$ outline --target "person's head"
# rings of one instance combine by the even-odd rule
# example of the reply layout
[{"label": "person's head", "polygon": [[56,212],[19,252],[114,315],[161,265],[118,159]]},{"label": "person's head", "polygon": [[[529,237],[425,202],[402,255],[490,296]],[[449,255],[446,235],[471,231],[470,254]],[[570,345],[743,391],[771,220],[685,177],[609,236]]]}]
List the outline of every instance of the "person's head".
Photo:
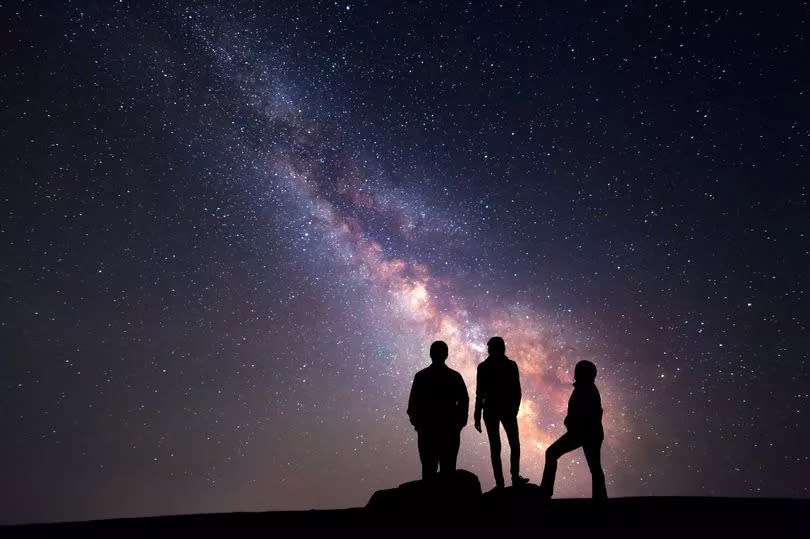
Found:
[{"label": "person's head", "polygon": [[447,344],[443,341],[439,341],[432,342],[430,349],[430,356],[433,363],[444,363],[448,356],[448,348]]},{"label": "person's head", "polygon": [[594,383],[597,373],[597,369],[594,363],[586,360],[582,360],[577,363],[575,367],[574,377],[576,382],[589,383]]},{"label": "person's head", "polygon": [[489,339],[487,344],[488,350],[489,355],[494,356],[499,356],[505,354],[505,343],[502,337],[496,336]]}]

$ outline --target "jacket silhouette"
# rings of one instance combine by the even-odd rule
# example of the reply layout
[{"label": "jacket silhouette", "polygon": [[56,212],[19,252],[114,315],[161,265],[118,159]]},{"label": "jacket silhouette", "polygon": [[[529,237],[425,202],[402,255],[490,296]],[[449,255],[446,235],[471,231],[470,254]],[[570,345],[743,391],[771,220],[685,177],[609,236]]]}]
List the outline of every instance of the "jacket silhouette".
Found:
[{"label": "jacket silhouette", "polygon": [[569,432],[586,440],[604,439],[604,434],[601,421],[603,413],[600,394],[593,381],[588,379],[581,381],[574,381],[574,389],[568,403],[567,414],[564,424]]},{"label": "jacket silhouette", "polygon": [[604,500],[607,496],[604,473],[601,466],[601,446],[604,439],[604,433],[601,421],[603,413],[600,394],[595,384],[596,366],[589,361],[579,361],[575,368],[575,376],[574,389],[568,403],[568,413],[564,420],[567,431],[546,450],[546,458],[541,487],[543,494],[548,497],[552,497],[558,459],[564,454],[582,446],[592,477],[592,498]]},{"label": "jacket silhouette", "polygon": [[449,472],[455,470],[460,441],[460,431],[468,422],[469,398],[465,382],[460,373],[444,365],[448,352],[447,345],[441,341],[436,341],[431,345],[430,352],[432,364],[415,374],[409,398],[407,413],[418,434],[418,446],[423,478],[435,476],[439,469],[443,472]]},{"label": "jacket silhouette", "polygon": [[488,413],[503,415],[517,415],[522,396],[517,364],[505,355],[495,356],[490,355],[483,362],[478,365],[476,381],[476,401],[475,406],[476,414],[480,415],[482,410]]},{"label": "jacket silhouette", "polygon": [[510,447],[510,470],[513,485],[525,484],[529,480],[519,475],[520,448],[517,415],[522,397],[517,364],[505,355],[505,343],[501,337],[492,337],[488,343],[489,356],[478,365],[476,381],[475,428],[481,433],[480,425],[482,413],[490,445],[491,460],[496,483],[496,487],[504,487],[504,482],[501,459],[500,425],[503,424]]}]

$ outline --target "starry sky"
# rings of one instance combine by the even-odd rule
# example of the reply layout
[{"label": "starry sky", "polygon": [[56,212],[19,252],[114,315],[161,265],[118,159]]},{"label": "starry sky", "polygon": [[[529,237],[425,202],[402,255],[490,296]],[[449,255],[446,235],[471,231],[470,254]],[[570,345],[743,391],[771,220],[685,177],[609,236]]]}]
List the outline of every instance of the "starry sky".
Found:
[{"label": "starry sky", "polygon": [[[702,495],[807,497],[810,472],[808,297],[808,142],[808,3],[588,2],[246,2],[3,2],[0,83],[0,402],[0,523],[185,513],[362,506],[373,492],[420,476],[415,434],[404,412],[413,374],[429,363],[428,347],[435,338],[449,343],[448,365],[462,372],[470,392],[489,337],[501,334],[520,369],[524,398],[520,413],[523,475],[538,482],[546,448],[560,433],[576,360],[596,362],[605,415],[604,463],[610,496]],[[485,437],[468,426],[463,430],[459,465],[478,474],[485,490],[494,486]],[[590,480],[581,451],[560,460],[557,495],[590,496]]]}]

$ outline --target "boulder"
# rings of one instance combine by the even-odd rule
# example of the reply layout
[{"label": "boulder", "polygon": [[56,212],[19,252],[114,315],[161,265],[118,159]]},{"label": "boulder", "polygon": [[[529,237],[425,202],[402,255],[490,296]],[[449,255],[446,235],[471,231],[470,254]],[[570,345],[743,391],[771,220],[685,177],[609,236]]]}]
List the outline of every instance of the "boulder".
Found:
[{"label": "boulder", "polygon": [[433,478],[426,480],[420,480],[404,483],[396,488],[377,491],[372,496],[366,506],[368,510],[406,512],[420,514],[449,512],[477,507],[481,494],[480,482],[474,473],[464,470],[457,470],[451,473],[440,474]]}]

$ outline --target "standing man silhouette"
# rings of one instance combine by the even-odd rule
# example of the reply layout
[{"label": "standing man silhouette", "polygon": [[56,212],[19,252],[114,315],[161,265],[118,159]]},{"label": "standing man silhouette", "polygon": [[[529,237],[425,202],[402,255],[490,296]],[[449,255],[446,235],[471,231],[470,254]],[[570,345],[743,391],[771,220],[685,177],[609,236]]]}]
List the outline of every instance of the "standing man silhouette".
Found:
[{"label": "standing man silhouette", "polygon": [[434,341],[430,348],[431,365],[417,372],[414,378],[409,398],[407,413],[418,434],[418,448],[423,480],[436,476],[438,469],[443,473],[455,471],[460,443],[460,431],[467,424],[469,409],[469,398],[466,385],[460,373],[446,366],[445,361],[448,356],[448,345],[442,341]]},{"label": "standing man silhouette", "polygon": [[490,446],[491,460],[497,488],[503,488],[504,484],[501,457],[500,424],[504,427],[510,448],[510,469],[512,484],[516,486],[527,483],[529,479],[519,476],[520,448],[517,415],[521,400],[521,389],[517,364],[505,355],[505,344],[503,338],[495,336],[487,342],[489,356],[477,366],[476,397],[474,417],[476,431],[481,432],[481,422],[482,410]]}]

